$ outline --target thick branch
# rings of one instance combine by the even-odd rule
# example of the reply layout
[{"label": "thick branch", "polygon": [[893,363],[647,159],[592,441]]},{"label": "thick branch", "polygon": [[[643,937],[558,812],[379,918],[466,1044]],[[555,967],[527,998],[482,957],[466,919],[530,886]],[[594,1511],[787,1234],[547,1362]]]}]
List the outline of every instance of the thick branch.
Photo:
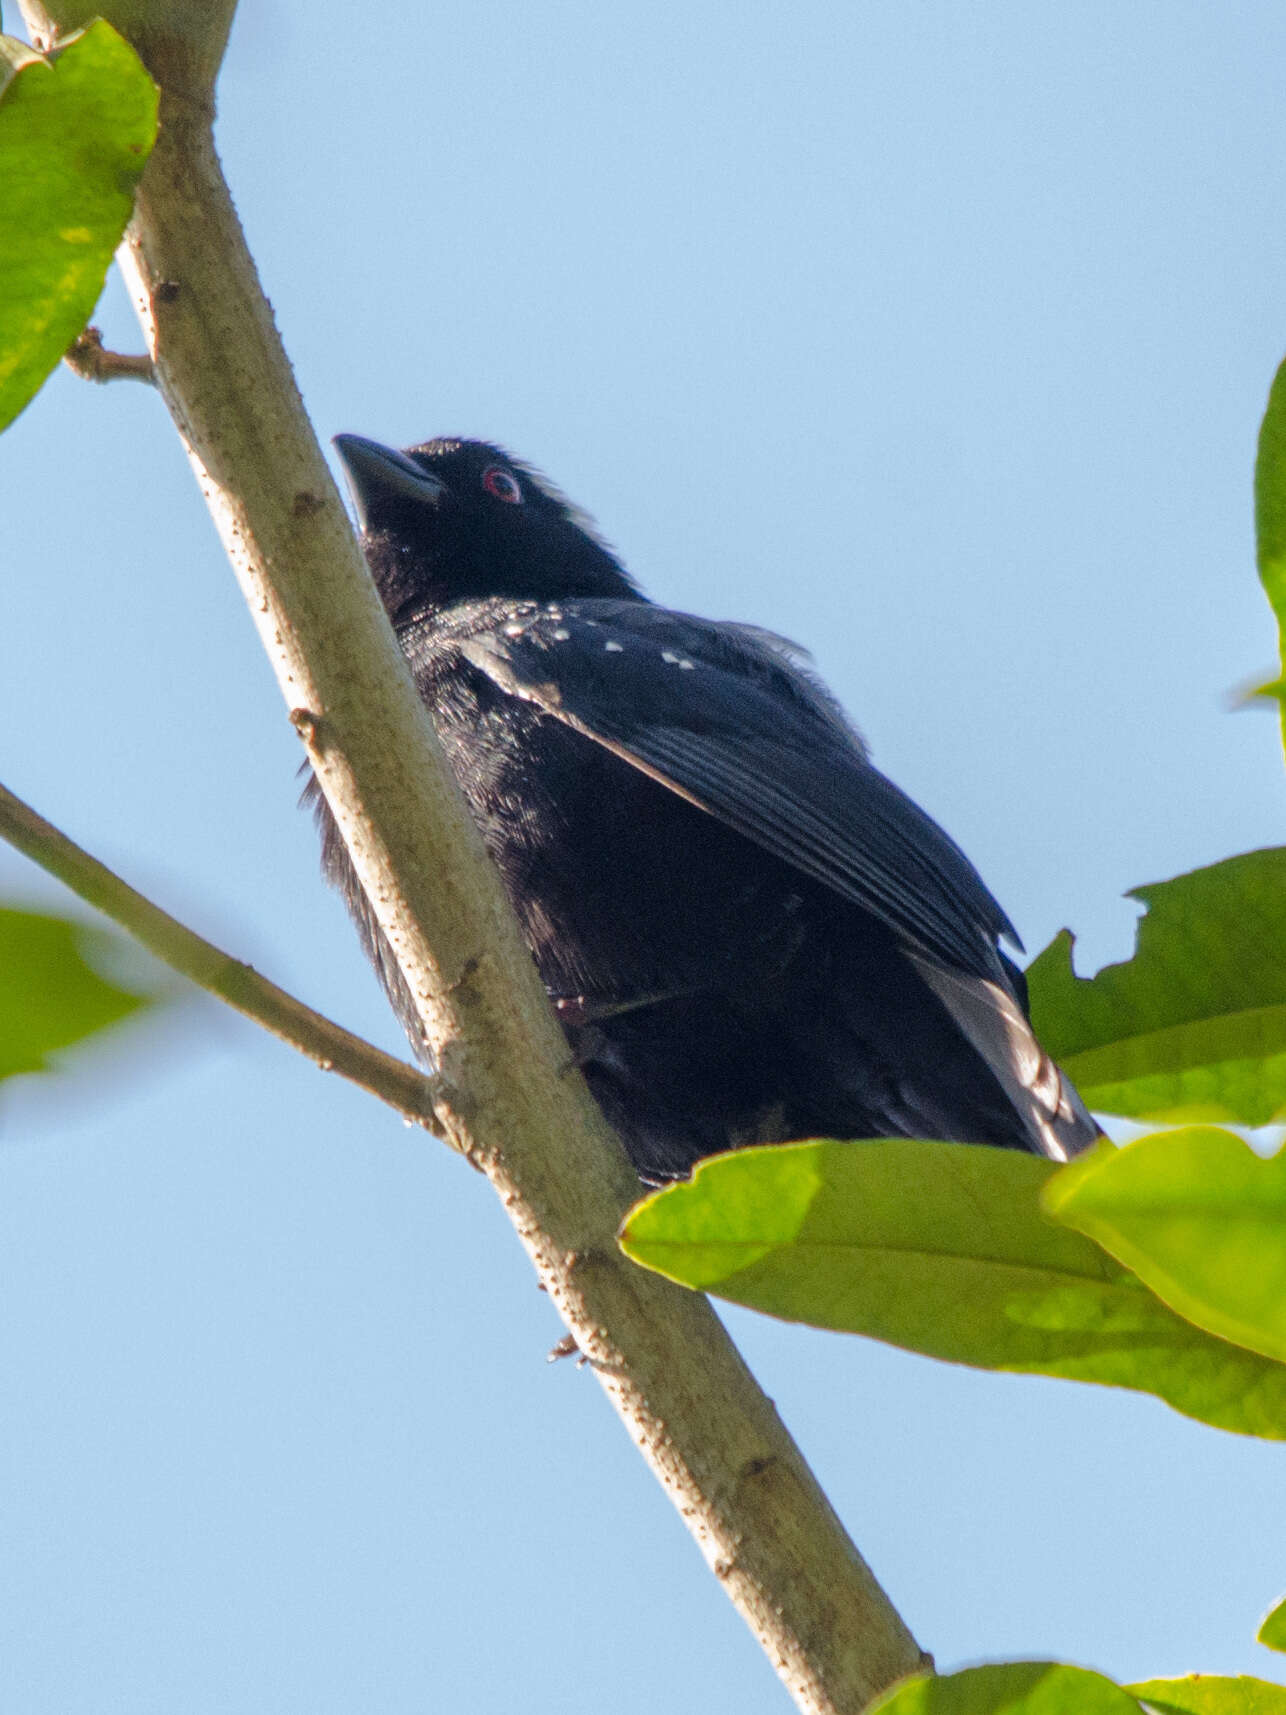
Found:
[{"label": "thick branch", "polygon": [[230,6],[192,0],[134,0],[99,8],[132,36],[163,88],[160,132],[121,257],[166,399],[354,863],[406,977],[443,1076],[438,1112],[454,1141],[487,1171],[565,1324],[801,1710],[853,1715],[880,1689],[923,1664],[917,1646],[851,1543],[798,1451],[705,1301],[627,1263],[614,1243],[617,1224],[638,1185],[574,1069],[477,835],[464,809],[369,580],[305,415],[212,150],[210,90],[190,75],[209,60],[205,38],[186,46],[183,32],[224,31]]},{"label": "thick branch", "polygon": [[433,1131],[433,1083],[416,1069],[355,1036],[186,927],[134,889],[0,784],[0,836],[126,930],[167,965],[299,1050],[324,1070],[334,1070]]}]

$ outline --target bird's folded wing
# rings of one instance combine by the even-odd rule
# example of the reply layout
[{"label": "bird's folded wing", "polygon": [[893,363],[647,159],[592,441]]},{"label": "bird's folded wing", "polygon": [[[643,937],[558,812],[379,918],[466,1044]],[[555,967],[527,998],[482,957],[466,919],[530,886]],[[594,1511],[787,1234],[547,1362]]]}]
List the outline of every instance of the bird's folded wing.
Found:
[{"label": "bird's folded wing", "polygon": [[507,624],[459,637],[458,648],[505,692],[521,697],[599,743],[782,860],[880,918],[936,960],[983,978],[1004,981],[996,938],[1017,936],[962,851],[919,807],[866,760],[859,742],[828,697],[776,646],[750,630],[692,619],[641,603],[584,601],[515,611]]}]

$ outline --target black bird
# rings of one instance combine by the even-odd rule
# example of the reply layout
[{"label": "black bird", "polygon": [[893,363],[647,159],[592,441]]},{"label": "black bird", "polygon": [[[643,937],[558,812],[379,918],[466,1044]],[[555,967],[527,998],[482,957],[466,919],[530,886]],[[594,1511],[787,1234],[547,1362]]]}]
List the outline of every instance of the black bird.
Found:
[{"label": "black bird", "polygon": [[[791,644],[753,626],[704,620],[649,603],[585,516],[533,469],[492,444],[440,438],[401,452],[353,434],[335,437],[355,500],[366,558],[457,779],[503,881],[576,1060],[644,1181],[684,1176],[702,1156],[743,1145],[805,1137],[927,1136],[1017,1148],[1064,1160],[1099,1135],[1077,1094],[1039,1045],[1028,1023],[1024,977],[998,945],[1015,931],[958,846],[870,762],[863,742]],[[342,890],[394,1007],[422,1056],[414,1009],[320,795],[316,797],[327,877]]]}]

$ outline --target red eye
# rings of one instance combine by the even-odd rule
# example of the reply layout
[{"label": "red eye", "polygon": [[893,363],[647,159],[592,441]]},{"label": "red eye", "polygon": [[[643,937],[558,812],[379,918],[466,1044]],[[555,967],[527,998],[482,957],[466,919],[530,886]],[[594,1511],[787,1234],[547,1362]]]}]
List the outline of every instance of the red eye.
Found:
[{"label": "red eye", "polygon": [[502,467],[494,465],[487,467],[482,476],[482,485],[486,491],[496,498],[508,504],[520,504],[524,498],[519,483],[512,473]]}]

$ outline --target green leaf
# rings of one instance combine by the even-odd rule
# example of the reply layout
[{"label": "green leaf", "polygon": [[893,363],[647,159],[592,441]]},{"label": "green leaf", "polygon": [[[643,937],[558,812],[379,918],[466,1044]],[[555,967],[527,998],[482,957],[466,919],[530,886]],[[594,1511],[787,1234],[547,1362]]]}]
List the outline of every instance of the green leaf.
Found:
[{"label": "green leaf", "polygon": [[[1259,437],[1254,480],[1258,574],[1278,622],[1280,657],[1286,674],[1286,363],[1282,364],[1273,381]],[[1286,745],[1286,700],[1282,704],[1283,740]]]},{"label": "green leaf", "polygon": [[1038,1201],[1055,1165],[1018,1152],[918,1140],[889,1139],[862,1143],[812,1142],[739,1151],[700,1162],[691,1180],[671,1186],[633,1208],[622,1231],[623,1249],[637,1261],[684,1284],[781,1317],[873,1337],[932,1356],[985,1368],[1051,1375],[1152,1392],[1186,1415],[1238,1432],[1286,1440],[1286,1367],[1194,1328],[1157,1299],[1138,1279],[1087,1239],[1042,1217]]},{"label": "green leaf", "polygon": [[1257,1641],[1266,1646],[1277,1651],[1286,1652],[1286,1598],[1283,1598],[1264,1618],[1257,1633]]},{"label": "green leaf", "polygon": [[942,1676],[922,1675],[905,1681],[868,1706],[865,1715],[1140,1715],[1140,1705],[1132,1695],[1103,1676],[1086,1669],[1048,1662],[1018,1662],[986,1665]]},{"label": "green leaf", "polygon": [[1163,1715],[1286,1715],[1286,1687],[1249,1677],[1230,1678],[1202,1675],[1121,1686],[1090,1670],[1046,1661],[992,1664],[942,1676],[919,1675],[904,1681],[868,1706],[866,1715],[1139,1715],[1143,1703]]},{"label": "green leaf", "polygon": [[1124,1687],[1127,1691],[1162,1715],[1286,1715],[1286,1687],[1247,1676],[1233,1678],[1198,1674],[1174,1680],[1154,1680]]},{"label": "green leaf", "polygon": [[1286,847],[1248,853],[1130,893],[1149,908],[1139,926],[1135,956],[1084,980],[1072,972],[1072,936],[1063,931],[1027,970],[1033,1018],[1039,1037],[1095,1110],[1146,1119],[1229,1122],[1260,1127],[1286,1112]]},{"label": "green leaf", "polygon": [[83,948],[105,938],[79,924],[57,918],[0,907],[0,1078],[48,1070],[53,1054],[126,1017],[147,1003],[147,997],[128,992],[100,975],[84,958]]},{"label": "green leaf", "polygon": [[1225,1339],[1286,1363],[1286,1152],[1264,1160],[1241,1138],[1221,1129],[1195,1127],[1144,1137],[1122,1149],[1096,1149],[1056,1176],[1044,1190],[1045,1213],[1093,1239],[1137,1274],[1157,1296],[1191,1322]]},{"label": "green leaf", "polygon": [[43,56],[27,43],[16,38],[0,34],[0,96],[4,93],[17,73],[30,64],[43,61]]},{"label": "green leaf", "polygon": [[2,56],[12,74],[0,97],[0,369],[0,430],[20,413],[85,324],[100,293],[111,258],[130,216],[134,192],[156,135],[158,91],[127,41],[100,19],[62,45],[52,61],[7,38]]}]

